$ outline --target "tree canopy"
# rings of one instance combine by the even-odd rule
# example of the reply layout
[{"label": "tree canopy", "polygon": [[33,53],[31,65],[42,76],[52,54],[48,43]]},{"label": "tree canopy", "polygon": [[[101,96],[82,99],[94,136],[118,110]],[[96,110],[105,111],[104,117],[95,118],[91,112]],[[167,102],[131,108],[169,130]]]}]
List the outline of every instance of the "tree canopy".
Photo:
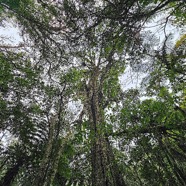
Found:
[{"label": "tree canopy", "polygon": [[[18,26],[22,41],[18,44],[7,44],[0,35],[0,140],[0,186],[23,186],[73,186],[77,185],[82,186],[141,186],[145,185],[160,186],[186,185],[186,58],[186,35],[185,31],[186,15],[186,1],[170,0],[163,1],[159,0],[150,1],[144,0],[29,0],[0,0],[0,26],[6,28],[7,22]],[[138,81],[138,76],[142,79],[135,88],[127,88],[128,78]],[[171,32],[169,28],[174,28],[180,31],[179,35]],[[156,34],[154,29],[159,29]],[[153,22],[156,26],[151,26]]]}]

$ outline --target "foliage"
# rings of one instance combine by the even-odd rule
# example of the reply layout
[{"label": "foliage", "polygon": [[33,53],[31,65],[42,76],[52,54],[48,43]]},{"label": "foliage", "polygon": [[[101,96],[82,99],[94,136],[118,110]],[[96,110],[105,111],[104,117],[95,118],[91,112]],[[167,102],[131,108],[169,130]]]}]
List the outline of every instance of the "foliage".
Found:
[{"label": "foliage", "polygon": [[[185,27],[185,7],[183,1],[159,0],[149,1],[145,0],[103,1],[76,0],[52,1],[17,0],[13,1],[0,0],[0,11],[1,21],[11,21],[19,25],[24,43],[15,46],[6,44],[0,45],[0,134],[1,138],[0,147],[0,185],[34,185],[38,186],[59,185],[94,185],[98,186],[135,185],[185,185],[186,149],[185,138],[186,126],[186,96],[185,33],[171,46],[171,35],[165,35],[164,41],[159,43],[159,49],[155,46],[157,42],[151,32],[146,32],[144,26],[161,12],[167,15],[165,23],[161,25],[165,30],[169,19],[174,18],[173,25]],[[136,73],[145,73],[146,76],[139,87],[125,90],[121,87],[120,78],[131,67],[133,79]],[[123,81],[127,81],[126,75]]]}]

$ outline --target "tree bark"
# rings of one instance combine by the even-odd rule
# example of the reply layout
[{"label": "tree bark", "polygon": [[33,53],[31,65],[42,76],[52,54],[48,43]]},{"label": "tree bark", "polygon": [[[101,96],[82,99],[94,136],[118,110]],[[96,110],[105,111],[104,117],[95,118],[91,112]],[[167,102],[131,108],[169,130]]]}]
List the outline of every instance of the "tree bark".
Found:
[{"label": "tree bark", "polygon": [[125,184],[122,176],[119,170],[119,168],[114,158],[114,155],[112,151],[112,148],[107,137],[105,135],[103,130],[104,126],[104,118],[102,115],[102,109],[101,104],[99,98],[99,73],[99,68],[96,66],[94,70],[93,69],[92,77],[90,78],[87,96],[88,103],[89,107],[88,112],[90,124],[91,142],[91,154],[92,176],[92,186],[125,186]]}]

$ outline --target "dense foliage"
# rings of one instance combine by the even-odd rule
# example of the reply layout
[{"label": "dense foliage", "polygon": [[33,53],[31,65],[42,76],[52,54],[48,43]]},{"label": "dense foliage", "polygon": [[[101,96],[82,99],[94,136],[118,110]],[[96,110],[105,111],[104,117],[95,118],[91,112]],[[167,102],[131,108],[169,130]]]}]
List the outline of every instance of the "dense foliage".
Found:
[{"label": "dense foliage", "polygon": [[[7,44],[1,37],[0,52],[0,160],[0,185],[5,186],[17,185],[32,186],[59,186],[85,185],[100,186],[136,186],[140,185],[165,186],[186,185],[186,70],[186,36],[185,32],[186,14],[186,1],[160,0],[149,1],[145,0],[55,0],[0,0],[0,6],[1,26],[11,23],[18,26],[22,37],[20,44]],[[129,70],[131,74],[131,79],[143,78],[136,88],[127,88]],[[158,24],[154,26],[160,30],[157,34],[147,28],[158,19]],[[166,28],[174,28],[182,32],[176,35]],[[126,87],[121,86],[123,81]],[[158,39],[160,32],[162,36]]]}]

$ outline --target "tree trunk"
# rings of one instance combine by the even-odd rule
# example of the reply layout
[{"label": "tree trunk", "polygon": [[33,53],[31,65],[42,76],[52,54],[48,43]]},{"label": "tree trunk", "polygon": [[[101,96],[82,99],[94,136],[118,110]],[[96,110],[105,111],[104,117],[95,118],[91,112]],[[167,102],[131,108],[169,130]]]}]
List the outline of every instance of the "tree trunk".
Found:
[{"label": "tree trunk", "polygon": [[90,124],[91,136],[91,154],[92,176],[92,186],[125,186],[125,184],[116,162],[114,158],[114,155],[112,151],[112,148],[109,142],[108,138],[106,138],[104,133],[102,129],[104,128],[104,121],[101,110],[102,110],[99,98],[98,75],[99,77],[99,68],[95,68],[93,72],[92,78],[90,79],[87,96],[89,103],[88,102],[89,107],[88,112]]},{"label": "tree trunk", "polygon": [[98,138],[94,143],[93,145],[91,154],[92,158],[92,186],[125,186],[125,184],[122,176],[119,170],[119,168],[114,158],[114,157],[111,146],[110,145],[108,139],[99,137]]},{"label": "tree trunk", "polygon": [[18,173],[20,168],[23,164],[23,159],[19,158],[21,159],[17,160],[16,164],[7,171],[5,175],[0,184],[0,186],[11,186],[11,185]]}]

